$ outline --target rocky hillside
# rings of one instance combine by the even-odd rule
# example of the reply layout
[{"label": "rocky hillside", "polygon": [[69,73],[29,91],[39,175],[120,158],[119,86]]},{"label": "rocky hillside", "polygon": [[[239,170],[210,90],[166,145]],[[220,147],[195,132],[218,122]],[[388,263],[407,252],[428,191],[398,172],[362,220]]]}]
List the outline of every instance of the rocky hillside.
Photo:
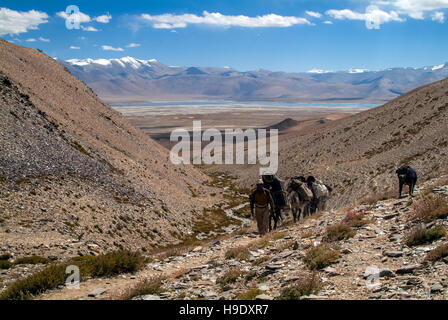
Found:
[{"label": "rocky hillside", "polygon": [[108,278],[92,279],[82,282],[79,290],[57,289],[43,294],[39,299],[202,299],[257,299],[261,300],[278,299],[448,299],[448,244],[446,240],[448,197],[448,176],[430,180],[418,188],[414,198],[390,199],[368,203],[334,212],[326,212],[301,220],[297,223],[283,222],[279,230],[259,239],[250,228],[215,241],[205,242],[200,246],[162,252],[137,273]]},{"label": "rocky hillside", "polygon": [[[412,166],[420,176],[420,180],[438,176],[446,170],[448,163],[448,78],[419,88],[401,96],[382,106],[341,119],[329,122],[320,122],[279,139],[279,167],[278,176],[283,179],[296,175],[314,175],[333,187],[335,195],[330,202],[330,207],[337,208],[356,203],[367,197],[375,197],[379,199],[385,194],[398,192],[397,179],[395,170],[401,166],[408,165]],[[238,172],[240,185],[247,187],[257,178],[258,168],[240,167],[230,169]]]},{"label": "rocky hillside", "polygon": [[33,254],[45,247],[46,254],[57,257],[99,252],[123,247],[137,249],[158,246],[181,239],[190,233],[192,224],[205,206],[212,204],[208,194],[214,190],[205,186],[208,177],[193,168],[172,165],[167,151],[131,125],[117,112],[104,103],[82,82],[73,76],[61,65],[37,50],[22,47],[0,40],[0,248],[21,255]]}]

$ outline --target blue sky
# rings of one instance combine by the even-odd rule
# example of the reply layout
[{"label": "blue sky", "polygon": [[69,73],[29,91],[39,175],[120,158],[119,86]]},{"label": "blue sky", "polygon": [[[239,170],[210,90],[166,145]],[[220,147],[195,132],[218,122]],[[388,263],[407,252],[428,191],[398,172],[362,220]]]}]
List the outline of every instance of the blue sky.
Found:
[{"label": "blue sky", "polygon": [[[446,16],[448,12],[448,0],[398,0],[382,1],[370,0],[347,1],[325,0],[237,0],[175,1],[171,0],[127,1],[18,1],[3,0],[0,4],[0,37],[20,45],[43,49],[46,54],[63,59],[81,58],[115,58],[130,56],[141,59],[156,59],[168,65],[187,66],[229,66],[241,71],[263,69],[277,71],[300,72],[313,69],[332,70],[346,70],[352,68],[375,70],[392,67],[417,67],[440,64],[447,61],[448,39]],[[71,25],[78,18],[79,29],[67,29],[66,18]],[[76,5],[81,12],[65,11],[68,5]]]}]

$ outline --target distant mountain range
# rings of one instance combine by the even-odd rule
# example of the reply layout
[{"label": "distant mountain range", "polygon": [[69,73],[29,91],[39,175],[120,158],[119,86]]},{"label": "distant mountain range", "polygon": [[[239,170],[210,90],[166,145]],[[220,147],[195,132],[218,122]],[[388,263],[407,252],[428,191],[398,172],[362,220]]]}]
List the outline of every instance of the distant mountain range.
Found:
[{"label": "distant mountain range", "polygon": [[268,101],[329,102],[365,102],[382,103],[420,86],[448,77],[448,63],[420,68],[394,68],[376,71],[354,68],[347,71],[328,71],[315,69],[302,73],[275,72],[264,70],[241,72],[229,67],[188,67],[168,66],[156,60],[142,60],[128,57],[117,59],[86,59],[56,60],[63,65],[74,75],[85,82],[103,99],[109,102],[128,102],[170,100],[205,100]]}]

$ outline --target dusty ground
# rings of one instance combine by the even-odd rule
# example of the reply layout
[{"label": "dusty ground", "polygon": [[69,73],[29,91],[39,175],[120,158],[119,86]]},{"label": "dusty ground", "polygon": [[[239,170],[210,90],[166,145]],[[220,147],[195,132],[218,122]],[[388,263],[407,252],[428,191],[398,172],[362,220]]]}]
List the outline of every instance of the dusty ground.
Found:
[{"label": "dusty ground", "polygon": [[[119,297],[130,288],[142,280],[161,275],[168,277],[163,283],[163,292],[157,296],[163,299],[234,299],[242,292],[255,288],[260,290],[258,294],[264,294],[263,299],[273,299],[285,288],[310,273],[302,260],[308,249],[322,242],[326,227],[339,221],[345,216],[347,209],[337,212],[324,212],[301,221],[297,224],[283,223],[279,230],[266,238],[263,247],[252,247],[248,258],[243,260],[225,259],[225,254],[228,249],[248,245],[258,240],[250,228],[240,235],[226,237],[214,242],[208,242],[185,253],[149,263],[145,269],[133,275],[127,275],[106,279],[93,279],[82,283],[79,290],[58,289],[42,294],[38,299],[93,299],[87,297],[88,293],[97,288],[104,288],[107,292],[96,298],[101,299],[113,299]],[[434,264],[423,262],[424,258],[429,251],[442,243],[447,243],[445,238],[428,244],[410,247],[404,244],[405,236],[417,223],[409,221],[412,208],[410,198],[384,200],[376,203],[362,205],[349,209],[363,212],[370,223],[357,229],[356,235],[352,238],[336,242],[344,254],[331,266],[317,272],[324,287],[315,295],[306,298],[310,299],[448,299],[448,275],[446,265],[447,259]],[[223,287],[216,283],[218,278],[231,268],[236,268],[243,273],[236,282]],[[376,282],[370,281],[368,268],[376,268],[381,271],[381,275]],[[419,187],[414,199],[418,199],[428,192],[423,191],[435,181],[433,180]],[[430,189],[448,197],[448,184]],[[444,219],[431,224],[448,227],[448,221]],[[407,273],[401,274],[399,268],[414,266]],[[253,262],[262,257],[266,260],[258,264]],[[145,298],[154,299],[154,295]],[[251,273],[251,278],[246,277]]]}]

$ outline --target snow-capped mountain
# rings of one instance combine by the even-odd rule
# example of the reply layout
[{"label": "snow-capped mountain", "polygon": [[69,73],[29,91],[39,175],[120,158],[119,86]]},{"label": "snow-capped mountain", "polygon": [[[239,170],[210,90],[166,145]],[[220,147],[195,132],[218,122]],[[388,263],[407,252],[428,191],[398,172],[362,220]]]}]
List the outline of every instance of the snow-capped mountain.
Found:
[{"label": "snow-capped mountain", "polygon": [[384,102],[412,89],[428,83],[448,77],[448,63],[418,68],[393,68],[375,71],[359,68],[352,68],[346,71],[328,71],[315,68],[303,73],[274,72],[267,70],[241,72],[229,67],[190,67],[168,66],[154,59],[144,60],[131,57],[124,57],[119,59],[71,59],[66,61],[55,59],[65,66],[76,76],[85,82],[101,97],[107,101],[114,102],[143,101],[175,99],[183,100],[188,99],[263,100],[294,101],[355,101]]}]

